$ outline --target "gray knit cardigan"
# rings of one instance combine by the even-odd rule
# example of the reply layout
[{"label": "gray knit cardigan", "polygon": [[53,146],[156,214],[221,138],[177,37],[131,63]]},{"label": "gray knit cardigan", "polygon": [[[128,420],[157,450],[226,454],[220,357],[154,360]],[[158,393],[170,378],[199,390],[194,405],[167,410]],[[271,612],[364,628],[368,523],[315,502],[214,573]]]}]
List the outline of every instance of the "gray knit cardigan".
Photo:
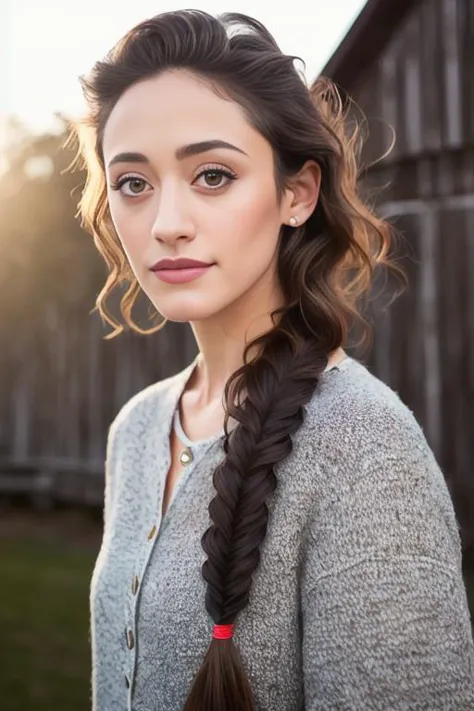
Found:
[{"label": "gray knit cardigan", "polygon": [[[325,372],[305,412],[305,420],[294,439],[293,452],[275,468],[278,487],[268,502],[269,522],[248,605],[237,617],[234,636],[250,681],[258,711],[425,711],[474,710],[474,650],[468,606],[462,575],[459,527],[444,478],[414,416],[394,392],[357,361],[349,357],[338,366]],[[205,558],[200,538],[210,524],[208,505],[213,497],[212,472],[223,456],[222,434],[196,443],[193,462],[183,471],[164,519],[161,513],[166,474],[170,465],[169,434],[177,403],[196,361],[180,373],[146,388],[127,401],[110,426],[107,445],[103,541],[91,582],[92,702],[94,711],[181,711],[195,674],[210,643],[213,623],[204,607],[205,584],[200,571]]]}]

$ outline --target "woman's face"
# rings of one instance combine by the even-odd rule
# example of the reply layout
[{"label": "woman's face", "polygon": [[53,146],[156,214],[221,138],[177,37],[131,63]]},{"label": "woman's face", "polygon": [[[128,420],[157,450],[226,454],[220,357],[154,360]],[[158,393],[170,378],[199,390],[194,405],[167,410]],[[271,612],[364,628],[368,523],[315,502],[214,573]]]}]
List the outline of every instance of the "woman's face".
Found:
[{"label": "woman's face", "polygon": [[[281,225],[292,216],[284,200],[278,205],[274,175],[274,163],[271,145],[247,121],[239,104],[219,97],[205,83],[189,73],[174,70],[134,85],[124,93],[113,109],[105,128],[103,145],[110,212],[116,230],[137,280],[157,310],[167,319],[174,321],[198,321],[215,316],[240,301],[273,308],[280,297],[276,276],[277,243]],[[169,284],[150,269],[159,259],[179,257],[195,259],[212,265],[191,281]],[[205,143],[222,141],[231,146],[209,147]]]}]

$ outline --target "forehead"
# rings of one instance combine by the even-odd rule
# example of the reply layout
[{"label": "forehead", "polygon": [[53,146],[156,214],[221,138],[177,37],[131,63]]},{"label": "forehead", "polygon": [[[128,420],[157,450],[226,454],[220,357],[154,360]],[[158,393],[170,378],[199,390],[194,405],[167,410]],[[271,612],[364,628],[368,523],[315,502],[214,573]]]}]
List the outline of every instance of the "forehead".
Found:
[{"label": "forehead", "polygon": [[217,94],[205,80],[182,70],[173,70],[135,84],[124,92],[112,110],[104,130],[103,139],[104,158],[122,150],[134,150],[148,154],[158,149],[161,155],[172,152],[181,145],[201,140],[216,139],[229,140],[243,149],[251,155],[253,151],[269,150],[270,146],[261,134],[249,124],[240,105]]}]

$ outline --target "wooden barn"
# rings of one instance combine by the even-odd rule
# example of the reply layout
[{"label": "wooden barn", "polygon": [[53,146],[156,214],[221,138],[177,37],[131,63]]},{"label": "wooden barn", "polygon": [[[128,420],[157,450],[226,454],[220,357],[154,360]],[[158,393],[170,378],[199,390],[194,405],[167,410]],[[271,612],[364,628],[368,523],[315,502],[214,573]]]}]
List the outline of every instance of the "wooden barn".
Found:
[{"label": "wooden barn", "polygon": [[[343,94],[353,98],[356,115],[360,109],[367,119],[368,138],[363,155],[365,185],[370,192],[382,188],[377,199],[378,213],[391,218],[401,235],[398,256],[409,278],[409,289],[390,309],[375,316],[375,339],[368,361],[374,372],[395,389],[416,414],[449,482],[461,525],[466,554],[474,558],[474,0],[370,0],[321,73],[335,81]],[[394,148],[386,155],[395,134]]]}]

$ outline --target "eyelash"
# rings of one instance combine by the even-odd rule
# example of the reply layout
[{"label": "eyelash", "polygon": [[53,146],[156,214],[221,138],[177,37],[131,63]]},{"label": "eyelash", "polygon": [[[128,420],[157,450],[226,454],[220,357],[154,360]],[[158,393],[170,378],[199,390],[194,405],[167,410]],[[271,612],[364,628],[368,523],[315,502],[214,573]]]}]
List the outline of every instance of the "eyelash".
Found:
[{"label": "eyelash", "polygon": [[[209,173],[223,175],[230,181],[236,180],[237,176],[232,170],[216,166],[214,167],[208,167],[204,169],[194,178],[193,183],[203,176]],[[126,184],[135,179],[140,181],[147,182],[146,180],[134,175],[124,175],[116,181],[111,183],[110,186],[112,190],[119,191]],[[225,186],[220,185],[214,189],[207,186],[210,191],[217,191]],[[136,193],[137,197],[144,193]],[[130,197],[128,194],[126,197]]]}]

